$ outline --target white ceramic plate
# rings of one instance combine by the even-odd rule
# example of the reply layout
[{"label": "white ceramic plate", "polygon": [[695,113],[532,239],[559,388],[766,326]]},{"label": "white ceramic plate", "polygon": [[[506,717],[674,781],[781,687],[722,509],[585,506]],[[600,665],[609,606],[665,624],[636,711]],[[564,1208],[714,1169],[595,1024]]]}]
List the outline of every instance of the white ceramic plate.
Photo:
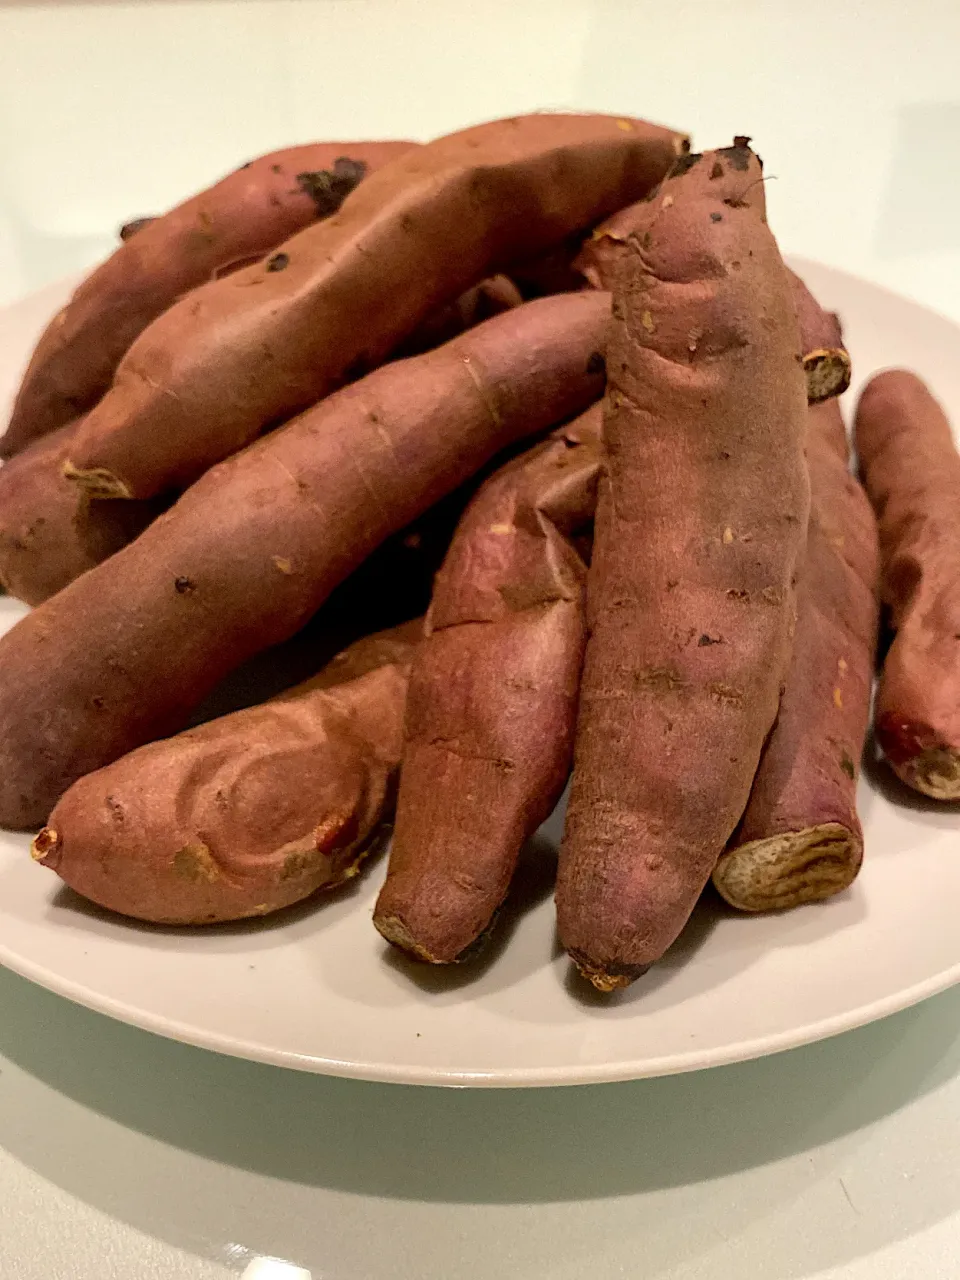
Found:
[{"label": "white ceramic plate", "polygon": [[[369,920],[384,866],[375,864],[352,890],[255,925],[224,927],[204,932],[136,926],[88,908],[28,857],[28,839],[0,832],[0,961],[30,979],[85,1005],[149,1030],[211,1049],[305,1070],[408,1083],[505,1086],[569,1084],[665,1074],[747,1059],[821,1038],[885,1016],[960,980],[960,932],[955,921],[960,892],[960,808],[927,805],[877,770],[861,784],[861,810],[867,837],[866,867],[853,890],[830,903],[768,918],[738,917],[713,903],[703,903],[680,941],[656,969],[612,1001],[586,992],[556,948],[550,892],[550,849],[543,844],[522,878],[519,904],[480,967],[450,973],[409,966],[381,943]],[[885,364],[904,363],[924,374],[960,422],[960,329],[933,313],[839,272],[802,262],[799,267],[822,300],[843,314],[859,380]],[[0,406],[9,393],[39,326],[67,292],[61,287],[0,314]],[[14,623],[23,610],[0,598],[0,630]],[[545,831],[554,841],[560,829],[556,815]]]}]

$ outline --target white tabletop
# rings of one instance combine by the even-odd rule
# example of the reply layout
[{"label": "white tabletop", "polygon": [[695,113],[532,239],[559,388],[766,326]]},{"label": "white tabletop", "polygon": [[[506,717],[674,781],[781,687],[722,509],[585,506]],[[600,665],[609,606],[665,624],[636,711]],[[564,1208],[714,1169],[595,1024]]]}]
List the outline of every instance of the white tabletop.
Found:
[{"label": "white tabletop", "polygon": [[[168,1043],[71,1005],[0,969],[0,1276],[5,1280],[205,1280],[246,1274],[252,1280],[597,1280],[618,1276],[660,1280],[877,1280],[960,1275],[960,991],[832,1041],[735,1068],[633,1084],[518,1093],[415,1090],[301,1076]],[[615,0],[269,0],[47,6],[0,1],[0,301],[8,301],[97,258],[126,218],[159,209],[257,151],[313,137],[422,136],[488,116],[543,106],[592,107],[646,115],[690,129],[703,146],[749,132],[768,165],[770,217],[784,248],[859,272],[960,319],[959,96],[955,81],[960,9],[955,0],[791,3]]]}]

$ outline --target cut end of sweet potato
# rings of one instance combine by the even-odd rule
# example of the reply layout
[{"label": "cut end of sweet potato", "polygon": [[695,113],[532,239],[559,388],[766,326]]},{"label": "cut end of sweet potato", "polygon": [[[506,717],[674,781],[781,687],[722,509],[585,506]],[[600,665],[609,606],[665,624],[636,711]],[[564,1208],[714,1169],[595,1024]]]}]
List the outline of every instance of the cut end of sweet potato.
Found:
[{"label": "cut end of sweet potato", "polygon": [[68,458],[63,464],[62,471],[64,478],[76,484],[89,499],[109,500],[114,499],[133,499],[133,494],[126,484],[108,470],[100,468],[85,470],[76,468]]},{"label": "cut end of sweet potato", "polygon": [[895,770],[902,780],[914,789],[927,796],[940,801],[960,801],[960,753],[946,747],[931,747],[912,759],[894,765]]},{"label": "cut end of sweet potato", "polygon": [[817,404],[842,394],[849,388],[851,377],[851,360],[847,351],[841,347],[812,350],[803,357],[803,365],[807,382],[807,398],[809,404]]},{"label": "cut end of sweet potato", "polygon": [[786,909],[829,898],[849,887],[857,876],[862,860],[862,843],[858,836],[840,823],[826,823],[808,828],[749,842],[724,853],[713,873],[713,885],[729,904],[742,911],[761,912]]},{"label": "cut end of sweet potato", "polygon": [[57,869],[61,847],[61,841],[58,833],[54,828],[46,827],[34,838],[30,851],[32,859],[53,870]]}]

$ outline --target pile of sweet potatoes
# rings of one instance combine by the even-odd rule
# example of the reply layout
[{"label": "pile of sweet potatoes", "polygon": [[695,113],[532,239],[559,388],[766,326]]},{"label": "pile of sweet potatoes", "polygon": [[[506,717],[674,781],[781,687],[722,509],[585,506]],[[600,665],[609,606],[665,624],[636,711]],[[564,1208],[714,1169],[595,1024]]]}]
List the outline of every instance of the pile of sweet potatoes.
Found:
[{"label": "pile of sweet potatoes", "polygon": [[[89,277],[39,340],[0,449],[0,584],[36,608],[0,641],[0,826],[36,831],[33,857],[101,906],[142,920],[196,924],[261,916],[345,881],[392,828],[393,844],[373,923],[389,942],[434,965],[466,960],[494,926],[522,849],[573,778],[556,883],[559,938],[584,976],[603,992],[631,983],[673,943],[709,881],[734,908],[756,912],[820,900],[851,886],[864,856],[855,792],[867,734],[881,603],[896,631],[881,678],[876,738],[903,780],[940,800],[960,797],[960,460],[939,406],[911,374],[881,374],[860,397],[855,434],[865,488],[854,475],[839,399],[852,375],[839,324],[785,266],[766,218],[762,163],[743,136],[719,150],[693,154],[685,135],[624,116],[547,114],[500,120],[426,143],[319,144],[261,158],[166,214],[125,226],[118,251]],[[207,700],[234,672],[274,651],[272,696],[209,719]],[[290,640],[311,677],[278,666]],[[334,634],[354,641],[331,659]]]}]

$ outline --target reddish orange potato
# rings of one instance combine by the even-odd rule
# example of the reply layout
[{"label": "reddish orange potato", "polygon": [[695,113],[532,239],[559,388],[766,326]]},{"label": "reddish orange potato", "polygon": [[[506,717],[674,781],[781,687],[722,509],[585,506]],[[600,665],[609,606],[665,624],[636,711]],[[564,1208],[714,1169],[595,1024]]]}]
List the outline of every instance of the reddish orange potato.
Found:
[{"label": "reddish orange potato", "polygon": [[72,785],[33,844],[33,855],[79,893],[102,906],[137,919],[170,924],[202,924],[268,914],[352,878],[391,817],[410,659],[423,626],[420,622],[360,641],[333,660],[318,677],[276,699],[143,747]]},{"label": "reddish orange potato", "polygon": [[762,757],[745,814],[730,845],[713,872],[714,885],[728,902],[744,911],[787,908],[829,897],[849,887],[859,871],[863,855],[863,836],[856,805],[857,778],[868,726],[877,632],[878,547],[876,522],[866,495],[850,472],[847,436],[839,406],[835,400],[808,411],[807,452],[812,488],[812,507],[791,663],[777,721]]},{"label": "reddish orange potato", "polygon": [[613,117],[547,114],[497,121],[442,138],[387,165],[348,196],[338,214],[290,239],[265,261],[209,284],[174,305],[145,332],[121,363],[113,386],[89,417],[70,460],[70,474],[90,492],[103,497],[144,497],[186,485],[214,463],[248,444],[268,425],[282,420],[381,362],[435,310],[487,276],[551,248],[652,188],[686,142],[679,134],[639,121]]},{"label": "reddish orange potato", "polygon": [[139,534],[161,509],[157,502],[106,503],[91,500],[62,476],[61,467],[77,424],[72,424],[37,440],[0,468],[0,588],[31,605],[38,605],[92,567],[109,557]]},{"label": "reddish orange potato", "polygon": [[882,596],[896,634],[884,663],[875,706],[876,737],[894,771],[911,787],[937,800],[960,800],[960,458],[944,411],[920,378],[903,370],[889,370],[874,377],[863,391],[856,411],[856,442],[863,478],[879,522],[882,566]]},{"label": "reddish orange potato", "polygon": [[122,245],[79,286],[78,290],[44,332],[25,375],[7,431],[0,442],[0,456],[10,458],[32,440],[62,426],[89,410],[109,387],[120,360],[143,330],[186,292],[212,279],[218,270],[241,259],[258,256],[317,219],[330,216],[362,177],[414,147],[411,142],[313,143],[260,157],[158,218],[136,220],[121,230]]},{"label": "reddish orange potato", "polygon": [[603,427],[609,466],[600,486],[594,553],[588,580],[588,642],[582,683],[572,790],[559,866],[557,898],[559,937],[584,975],[603,992],[628,984],[658,959],[679,934],[746,806],[763,743],[774,722],[790,658],[797,573],[806,537],[810,487],[803,453],[807,397],[797,319],[788,275],[764,219],[761,165],[744,138],[728,149],[682,158],[613,254],[603,278],[615,296],[607,347],[608,382]]},{"label": "reddish orange potato", "polygon": [[403,528],[487,464],[500,450],[565,420],[595,401],[603,386],[601,347],[609,311],[608,296],[584,292],[531,302],[496,317],[427,355],[385,366],[203,476],[173,507],[111,561],[90,571],[17,625],[0,644],[0,827],[29,828],[42,823],[60,796],[76,779],[142,744],[182,728],[192,710],[225,675],[252,656],[296,633],[338,585],[390,534]]},{"label": "reddish orange potato", "polygon": [[463,517],[436,583],[426,638],[415,657],[408,703],[399,802],[388,875],[376,908],[374,924],[387,940],[431,963],[449,963],[463,958],[489,927],[508,890],[521,848],[555,807],[569,774],[585,633],[584,604],[586,568],[571,539],[592,521],[601,456],[599,406],[496,474],[481,489]]},{"label": "reddish orange potato", "polygon": [[[841,326],[837,316],[822,309],[805,284],[794,272],[788,270],[801,337],[808,403],[814,404],[840,395],[848,389],[851,375],[851,359],[844,345]],[[574,262],[575,268],[590,285],[602,288],[606,273],[645,217],[645,206],[641,203],[619,211],[599,226],[583,244]]]}]

